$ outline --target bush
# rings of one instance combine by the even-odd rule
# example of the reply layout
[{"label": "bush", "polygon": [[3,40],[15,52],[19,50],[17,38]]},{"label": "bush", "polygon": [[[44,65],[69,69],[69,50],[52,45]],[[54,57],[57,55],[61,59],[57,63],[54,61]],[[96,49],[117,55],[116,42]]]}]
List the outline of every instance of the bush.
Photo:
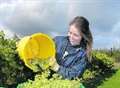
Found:
[{"label": "bush", "polygon": [[25,66],[22,61],[20,61],[19,57],[16,51],[16,43],[18,39],[6,39],[5,36],[4,32],[2,30],[0,33],[0,86],[4,86],[6,87],[15,85],[20,82],[26,81],[32,75],[32,71],[30,70],[26,67]]},{"label": "bush", "polygon": [[114,64],[113,58],[109,56],[105,53],[97,51],[93,51],[92,54],[92,61],[89,63],[88,68],[84,73],[83,76],[84,79],[93,78],[96,76],[94,75],[98,75],[102,73],[107,73],[105,72],[113,70]]},{"label": "bush", "polygon": [[114,63],[113,58],[104,53],[97,51],[93,51],[92,55],[93,59],[92,63],[93,67],[97,69],[101,72],[106,72],[104,71],[112,70],[113,66],[114,68]]},{"label": "bush", "polygon": [[114,62],[112,57],[108,56],[109,55],[105,53],[107,52],[102,52],[98,50],[99,51],[95,51],[95,49],[92,53],[92,60],[88,65],[87,71],[86,69],[82,77],[82,78],[81,82],[82,81],[86,87],[91,88],[95,88],[103,82],[104,79],[105,81],[105,79],[110,77],[114,74],[116,70],[112,67],[114,67]]}]

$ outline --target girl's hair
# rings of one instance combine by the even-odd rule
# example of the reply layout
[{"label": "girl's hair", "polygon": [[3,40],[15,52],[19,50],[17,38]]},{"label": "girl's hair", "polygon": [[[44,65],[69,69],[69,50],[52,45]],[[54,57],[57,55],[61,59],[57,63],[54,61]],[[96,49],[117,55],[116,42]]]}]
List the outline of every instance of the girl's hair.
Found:
[{"label": "girl's hair", "polygon": [[69,25],[72,26],[70,25],[75,25],[75,26],[80,32],[80,33],[82,36],[81,44],[83,45],[86,50],[89,61],[91,58],[91,53],[92,49],[93,39],[91,32],[89,28],[89,24],[88,20],[84,17],[80,16],[75,17],[72,21],[71,21]]}]

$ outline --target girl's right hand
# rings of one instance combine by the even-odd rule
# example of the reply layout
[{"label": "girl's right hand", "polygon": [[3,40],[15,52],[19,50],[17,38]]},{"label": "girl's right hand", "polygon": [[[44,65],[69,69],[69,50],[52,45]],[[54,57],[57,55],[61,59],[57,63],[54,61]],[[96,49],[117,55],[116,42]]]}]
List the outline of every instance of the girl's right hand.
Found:
[{"label": "girl's right hand", "polygon": [[51,58],[50,59],[50,65],[51,67],[50,68],[54,71],[58,71],[59,67],[60,67],[56,60],[57,59],[53,57]]}]

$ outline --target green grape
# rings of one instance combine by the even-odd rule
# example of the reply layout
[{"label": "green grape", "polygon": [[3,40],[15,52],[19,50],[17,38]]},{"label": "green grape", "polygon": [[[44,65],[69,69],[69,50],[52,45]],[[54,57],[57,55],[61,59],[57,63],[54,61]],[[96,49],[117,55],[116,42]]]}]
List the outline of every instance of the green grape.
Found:
[{"label": "green grape", "polygon": [[33,58],[35,59],[30,59],[29,62],[29,64],[33,71],[36,72],[40,71],[41,72],[43,70],[45,70],[49,68],[50,64],[49,65],[50,62],[48,58],[43,58],[45,59],[41,58],[43,59],[37,58]]},{"label": "green grape", "polygon": [[17,88],[79,88],[81,84],[79,80],[70,80],[64,79],[66,80],[60,79],[60,78],[58,74],[54,74],[53,78],[51,79],[47,79],[48,74],[49,76],[49,71],[46,71],[41,74],[42,75],[39,74],[35,76],[35,80],[31,81],[28,81],[24,83],[18,85]]}]

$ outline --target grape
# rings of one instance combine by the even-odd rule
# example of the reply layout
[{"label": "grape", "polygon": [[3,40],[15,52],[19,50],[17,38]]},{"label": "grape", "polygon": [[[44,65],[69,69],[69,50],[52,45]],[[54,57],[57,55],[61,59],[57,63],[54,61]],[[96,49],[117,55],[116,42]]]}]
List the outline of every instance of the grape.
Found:
[{"label": "grape", "polygon": [[31,81],[30,80],[24,83],[18,85],[17,88],[79,88],[81,84],[79,80],[73,80],[61,79],[61,78],[58,74],[54,74],[53,77],[54,78],[48,79],[47,78],[49,75],[49,70],[44,72],[40,75],[41,74],[37,74],[35,77],[35,80]]}]

